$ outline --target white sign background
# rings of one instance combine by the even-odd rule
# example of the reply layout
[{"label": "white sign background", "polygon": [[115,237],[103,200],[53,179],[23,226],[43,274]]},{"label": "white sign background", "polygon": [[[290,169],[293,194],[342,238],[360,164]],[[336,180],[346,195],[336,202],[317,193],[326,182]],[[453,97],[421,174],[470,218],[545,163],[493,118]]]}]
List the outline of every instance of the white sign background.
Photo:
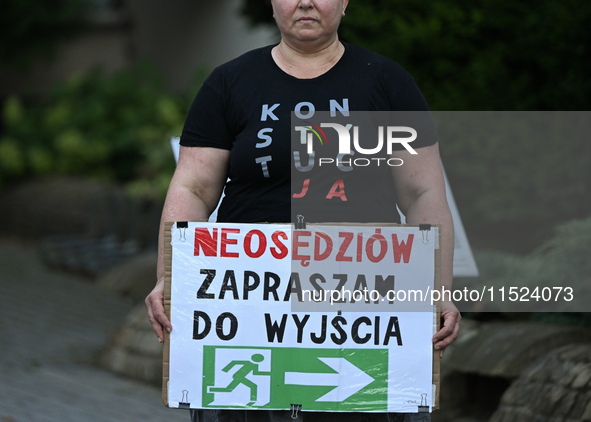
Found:
[{"label": "white sign background", "polygon": [[[203,346],[233,346],[258,348],[281,347],[351,349],[367,350],[388,348],[388,412],[416,412],[422,396],[426,395],[428,407],[432,407],[432,337],[434,329],[433,312],[397,312],[403,345],[399,347],[395,337],[391,337],[387,347],[382,344],[389,314],[383,312],[367,313],[342,312],[348,323],[344,328],[348,335],[345,343],[337,345],[330,340],[330,334],[336,332],[330,322],[337,312],[307,312],[310,316],[303,330],[302,343],[297,342],[298,331],[292,316],[291,302],[283,300],[293,267],[291,259],[292,225],[197,223],[188,223],[188,228],[177,228],[175,223],[171,229],[172,241],[171,318],[173,330],[170,336],[168,403],[169,407],[178,407],[183,398],[183,391],[189,391],[190,408],[202,408]],[[430,248],[431,253],[420,252],[412,255],[408,263],[400,266],[404,271],[396,269],[396,283],[411,285],[414,271],[425,274],[425,267],[432,276],[425,281],[433,288],[434,254],[437,236],[433,235],[427,243],[420,242],[421,234],[418,228],[383,227],[382,231],[397,229],[414,231],[417,247]],[[371,340],[364,344],[355,344],[350,335],[351,322],[361,316],[382,318],[379,345],[374,344],[374,326],[359,329],[361,335],[372,334]],[[195,257],[195,231],[196,227],[208,229],[212,234],[214,227],[218,232],[218,257],[203,256],[203,250]],[[244,236],[254,228],[263,233],[268,241],[264,252],[259,258],[249,258],[243,250]],[[216,333],[216,317],[225,312],[231,312],[239,322],[236,334],[231,340],[221,340]],[[288,314],[283,341],[269,342],[264,315],[269,313],[273,321],[280,321],[284,314]],[[194,311],[203,311],[211,317],[212,326],[208,335],[202,340],[193,340]],[[263,300],[264,272],[271,272],[279,275],[281,282],[277,290],[278,302],[270,294],[269,300]],[[241,234],[230,234],[228,238],[237,239],[237,244],[226,244],[226,252],[239,254],[238,258],[220,257],[221,233],[222,228],[239,229]],[[206,276],[200,273],[202,269],[216,269],[216,275],[206,292],[215,295],[214,299],[197,298],[197,292]],[[260,276],[260,286],[249,293],[248,301],[243,299],[244,271],[252,271]],[[223,299],[219,298],[226,270],[234,270],[239,299],[235,299],[232,290],[227,290]],[[280,240],[290,251],[282,260],[272,255],[272,246],[276,255],[279,250],[271,240],[275,231],[283,231],[289,238]],[[320,344],[310,341],[310,332],[319,333],[322,315],[328,316],[327,340]],[[347,230],[375,230],[375,227],[346,226]],[[227,319],[222,331],[226,334],[230,331]],[[255,251],[259,246],[254,239],[250,248]],[[294,313],[301,318],[306,313]]]}]

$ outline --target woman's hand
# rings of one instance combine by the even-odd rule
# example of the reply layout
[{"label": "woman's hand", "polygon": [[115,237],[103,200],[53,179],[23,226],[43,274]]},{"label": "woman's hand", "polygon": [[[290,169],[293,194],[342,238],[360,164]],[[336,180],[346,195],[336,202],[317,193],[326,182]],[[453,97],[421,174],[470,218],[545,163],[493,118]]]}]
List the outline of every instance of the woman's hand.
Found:
[{"label": "woman's hand", "polygon": [[164,341],[165,331],[169,333],[173,330],[164,308],[164,223],[168,221],[195,221],[206,220],[219,201],[227,176],[229,164],[230,151],[216,148],[192,147],[185,147],[181,146],[178,164],[169,188],[164,206],[161,220],[158,252],[157,276],[158,282],[152,291],[145,299],[150,322],[160,342]]},{"label": "woman's hand", "polygon": [[443,301],[441,304],[441,317],[443,321],[442,327],[433,337],[434,349],[440,351],[440,359],[444,355],[445,348],[457,339],[458,333],[460,327],[461,315],[454,304],[449,301]]},{"label": "woman's hand", "polygon": [[160,279],[150,294],[146,297],[145,301],[148,311],[149,320],[161,344],[164,340],[164,329],[169,333],[172,331],[172,326],[165,313],[164,306],[164,280]]}]

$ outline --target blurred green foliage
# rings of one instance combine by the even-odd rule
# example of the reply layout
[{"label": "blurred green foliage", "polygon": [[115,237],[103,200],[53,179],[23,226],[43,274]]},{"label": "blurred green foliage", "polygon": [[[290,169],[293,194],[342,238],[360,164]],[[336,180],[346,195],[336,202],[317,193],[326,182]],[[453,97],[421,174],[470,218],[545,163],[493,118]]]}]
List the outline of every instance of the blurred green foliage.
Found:
[{"label": "blurred green foliage", "polygon": [[240,9],[241,14],[246,17],[251,26],[264,25],[274,25],[273,13],[273,9],[270,1],[256,0],[243,0]]},{"label": "blurred green foliage", "polygon": [[515,1],[483,0],[450,2],[442,0],[368,0],[350,2],[341,29],[342,38],[394,59],[409,71],[417,81],[433,110],[589,110],[591,103],[591,80],[587,77],[591,52],[591,3],[578,0],[525,0]]},{"label": "blurred green foliage", "polygon": [[[98,70],[83,76],[75,76],[66,83],[55,88],[47,99],[10,97],[4,103],[2,113],[4,129],[0,142],[0,183],[19,180],[25,177],[52,174],[63,174],[96,177],[126,183],[133,194],[162,197],[165,193],[175,166],[169,142],[171,136],[180,136],[187,111],[197,88],[190,89],[184,96],[170,94],[165,90],[160,76],[152,66],[145,64],[133,69],[108,76]],[[197,87],[203,78],[198,76],[195,81]]]},{"label": "blurred green foliage", "polygon": [[0,61],[17,68],[27,68],[35,61],[41,58],[50,58],[53,54],[58,43],[81,34],[87,26],[86,13],[89,7],[86,0],[2,0],[0,10]]},{"label": "blurred green foliage", "polygon": [[[591,80],[588,76],[591,48],[591,3],[578,0],[471,0],[448,1],[444,0],[365,0],[350,1],[339,30],[341,39],[364,47],[397,61],[413,75],[433,110],[591,110]],[[242,12],[252,24],[274,24],[270,2],[266,0],[243,0]]]}]

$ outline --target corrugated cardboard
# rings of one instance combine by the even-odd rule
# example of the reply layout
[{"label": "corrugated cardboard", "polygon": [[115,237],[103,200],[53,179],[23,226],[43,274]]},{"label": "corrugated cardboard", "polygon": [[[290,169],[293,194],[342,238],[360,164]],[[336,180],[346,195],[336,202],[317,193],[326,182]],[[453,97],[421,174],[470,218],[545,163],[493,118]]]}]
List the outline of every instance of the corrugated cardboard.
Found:
[{"label": "corrugated cardboard", "polygon": [[[164,297],[164,306],[166,315],[170,320],[171,310],[171,283],[172,261],[171,229],[174,223],[172,222],[165,222],[164,227],[164,266],[165,274]],[[165,332],[163,350],[163,378],[162,401],[165,406],[168,406],[168,391],[169,369],[170,343],[170,335]]]}]

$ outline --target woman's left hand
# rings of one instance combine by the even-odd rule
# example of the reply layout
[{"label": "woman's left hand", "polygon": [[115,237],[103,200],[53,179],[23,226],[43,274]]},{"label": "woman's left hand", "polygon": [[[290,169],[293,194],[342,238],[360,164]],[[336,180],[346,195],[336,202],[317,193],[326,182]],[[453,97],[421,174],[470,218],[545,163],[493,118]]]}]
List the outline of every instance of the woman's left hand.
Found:
[{"label": "woman's left hand", "polygon": [[443,301],[441,304],[441,317],[443,322],[442,327],[433,337],[434,349],[440,351],[440,358],[442,358],[446,347],[452,343],[457,339],[458,333],[460,327],[461,315],[452,301]]}]

